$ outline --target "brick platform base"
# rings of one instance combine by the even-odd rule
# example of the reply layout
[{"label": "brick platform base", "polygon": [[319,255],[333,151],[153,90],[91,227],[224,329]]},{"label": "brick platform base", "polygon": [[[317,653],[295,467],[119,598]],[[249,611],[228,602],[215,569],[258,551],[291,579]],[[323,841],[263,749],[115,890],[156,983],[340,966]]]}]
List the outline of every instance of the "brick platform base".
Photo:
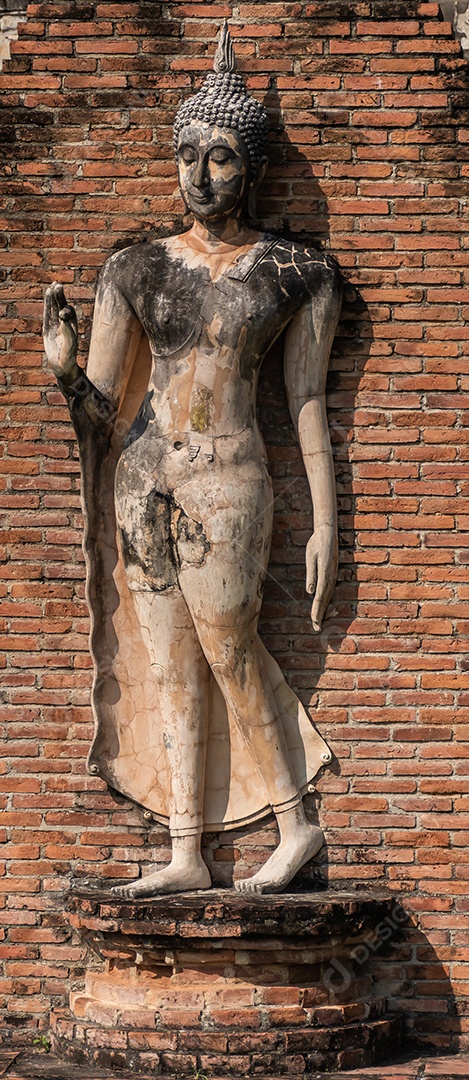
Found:
[{"label": "brick platform base", "polygon": [[386,1016],[386,1002],[374,997],[367,944],[386,925],[399,933],[394,917],[395,900],[379,893],[324,893],[275,897],[242,897],[228,891],[124,902],[92,894],[72,896],[70,918],[105,962],[105,971],[88,973],[84,990],[71,993],[69,1010],[55,1013],[52,1018],[53,1049],[69,1061],[154,1075],[193,1076],[198,1070],[209,1076],[279,1076],[364,1067],[398,1051],[400,1044],[400,1018]]},{"label": "brick platform base", "polygon": [[[208,1076],[242,1077],[246,1076],[267,1077],[317,1074],[318,1070],[353,1069],[371,1064],[392,1054],[400,1045],[400,1018],[377,1020],[331,1027],[275,1028],[254,1032],[243,1029],[243,1019],[224,1030],[196,1030],[188,1028],[151,1030],[138,1028],[124,1029],[120,1020],[118,1028],[111,1031],[89,1021],[78,1022],[58,1013],[54,1018],[53,1048],[64,1059],[78,1064],[126,1070],[130,1068],[137,1074],[175,1077],[194,1076],[199,1070]],[[118,1046],[122,1049],[111,1049],[109,1044]]]},{"label": "brick platform base", "polygon": [[[431,1080],[469,1080],[469,1055],[458,1056],[437,1056],[418,1058],[400,1057],[396,1062],[383,1065],[378,1076],[376,1068],[355,1070],[349,1080],[359,1080]],[[12,1080],[134,1080],[135,1073],[103,1069],[96,1067],[82,1067],[67,1063],[52,1054],[33,1053],[29,1050],[20,1053],[8,1068],[8,1078]],[[314,1080],[344,1080],[344,1074],[327,1072],[315,1073]],[[289,1080],[304,1080],[304,1076],[291,1074]],[[225,1080],[225,1075],[219,1075],[211,1080]],[[147,1077],[139,1077],[139,1080],[151,1080],[151,1075]],[[1,1074],[2,1058],[0,1053],[0,1076]]]}]

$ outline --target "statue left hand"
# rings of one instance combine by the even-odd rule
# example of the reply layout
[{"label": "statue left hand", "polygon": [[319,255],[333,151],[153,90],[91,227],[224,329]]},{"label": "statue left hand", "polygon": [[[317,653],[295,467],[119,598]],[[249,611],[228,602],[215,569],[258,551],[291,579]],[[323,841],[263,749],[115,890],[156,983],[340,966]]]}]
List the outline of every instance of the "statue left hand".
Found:
[{"label": "statue left hand", "polygon": [[310,538],[306,548],[306,589],[309,594],[314,595],[311,617],[314,632],[318,632],[321,628],[325,612],[332,596],[337,576],[338,562],[338,547],[337,532],[334,525],[327,523],[319,526]]}]

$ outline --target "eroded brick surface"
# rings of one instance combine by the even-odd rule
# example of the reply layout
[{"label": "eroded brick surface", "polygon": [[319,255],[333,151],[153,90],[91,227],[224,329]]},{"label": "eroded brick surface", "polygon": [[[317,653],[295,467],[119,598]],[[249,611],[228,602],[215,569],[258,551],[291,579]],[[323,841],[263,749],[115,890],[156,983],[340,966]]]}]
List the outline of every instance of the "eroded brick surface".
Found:
[{"label": "eroded brick surface", "polygon": [[[469,1058],[466,1054],[456,1057],[417,1058],[402,1060],[396,1064],[386,1063],[379,1067],[345,1073],[325,1073],[315,1072],[310,1076],[310,1080],[344,1080],[344,1075],[353,1080],[389,1080],[431,1080],[434,1076],[446,1080],[458,1080],[469,1077]],[[81,1068],[62,1062],[52,1055],[34,1055],[24,1053],[18,1063],[11,1067],[8,1074],[14,1080],[73,1080],[129,1080],[134,1074],[91,1068]],[[212,1080],[225,1080],[226,1074],[213,1075]],[[291,1080],[301,1080],[301,1074],[289,1073]],[[150,1073],[146,1077],[142,1074],[138,1080],[150,1080]],[[280,1076],[270,1078],[270,1080],[280,1080]],[[242,1080],[240,1075],[236,1080]]]}]

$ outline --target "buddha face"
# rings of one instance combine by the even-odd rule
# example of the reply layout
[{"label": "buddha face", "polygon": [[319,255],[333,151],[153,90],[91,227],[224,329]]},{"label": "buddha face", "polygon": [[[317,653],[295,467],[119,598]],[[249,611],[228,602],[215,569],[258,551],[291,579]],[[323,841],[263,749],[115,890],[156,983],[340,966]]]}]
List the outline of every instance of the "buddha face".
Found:
[{"label": "buddha face", "polygon": [[197,121],[182,128],[179,136],[177,153],[180,189],[184,201],[197,220],[207,223],[232,216],[240,215],[247,199],[250,173],[250,160],[246,144],[237,131]]}]

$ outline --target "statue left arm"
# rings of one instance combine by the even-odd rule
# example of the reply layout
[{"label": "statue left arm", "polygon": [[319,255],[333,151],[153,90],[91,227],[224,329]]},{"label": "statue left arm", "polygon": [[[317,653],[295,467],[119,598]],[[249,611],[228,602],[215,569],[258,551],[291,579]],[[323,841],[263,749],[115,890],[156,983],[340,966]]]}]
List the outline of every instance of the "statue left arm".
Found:
[{"label": "statue left arm", "polygon": [[313,629],[319,631],[335,585],[338,562],[337,512],[334,470],[325,403],[325,389],[329,357],[342,305],[342,289],[338,272],[333,267],[327,275],[323,288],[300,309],[288,326],[285,343],[284,361],[287,396],[291,414],[299,439],[312,497],[314,516],[314,531],[306,547],[306,590],[314,597],[311,614]]}]

